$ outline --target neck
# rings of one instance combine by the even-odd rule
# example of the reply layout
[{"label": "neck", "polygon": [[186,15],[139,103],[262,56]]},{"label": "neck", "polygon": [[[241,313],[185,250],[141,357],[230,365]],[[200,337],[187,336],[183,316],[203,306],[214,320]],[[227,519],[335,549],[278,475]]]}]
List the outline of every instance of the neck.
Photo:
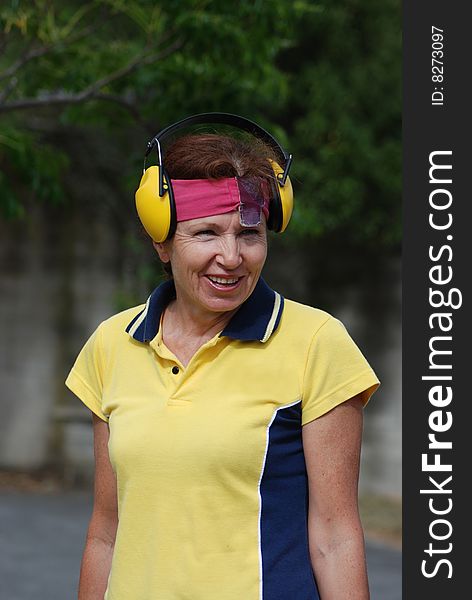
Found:
[{"label": "neck", "polygon": [[181,300],[178,297],[168,305],[164,315],[164,333],[168,336],[181,336],[187,339],[192,338],[196,340],[201,340],[202,343],[212,338],[217,333],[225,328],[237,310],[230,311],[219,313],[204,313],[194,306]]}]

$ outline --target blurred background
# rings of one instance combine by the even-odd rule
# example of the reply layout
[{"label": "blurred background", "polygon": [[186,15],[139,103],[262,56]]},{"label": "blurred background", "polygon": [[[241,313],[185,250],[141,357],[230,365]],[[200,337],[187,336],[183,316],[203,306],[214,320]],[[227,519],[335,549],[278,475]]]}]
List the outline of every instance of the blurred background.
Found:
[{"label": "blurred background", "polygon": [[366,409],[360,492],[363,522],[369,537],[399,547],[401,532],[401,273],[400,264],[401,188],[401,41],[399,0],[323,0],[286,2],[282,0],[231,2],[224,0],[140,0],[50,1],[3,1],[0,12],[0,319],[2,334],[0,370],[0,489],[39,493],[90,488],[93,469],[91,414],[64,386],[65,378],[81,346],[100,321],[122,309],[144,302],[163,276],[158,260],[135,215],[134,195],[141,173],[146,143],[159,129],[188,115],[208,111],[234,112],[254,120],[273,133],[294,156],[291,174],[295,195],[295,210],[287,235],[270,237],[270,254],[263,276],[284,296],[327,310],[342,320],[383,382]]}]

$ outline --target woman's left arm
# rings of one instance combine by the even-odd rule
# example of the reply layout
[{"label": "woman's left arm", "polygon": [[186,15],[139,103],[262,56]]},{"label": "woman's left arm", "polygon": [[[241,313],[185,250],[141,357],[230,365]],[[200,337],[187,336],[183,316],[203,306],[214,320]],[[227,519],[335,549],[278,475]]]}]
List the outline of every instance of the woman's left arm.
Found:
[{"label": "woman's left arm", "polygon": [[358,509],[358,484],[363,415],[362,401],[358,395],[339,405],[324,415],[304,425],[302,429],[303,442],[309,485],[309,501],[308,528],[310,556],[320,595],[321,600],[368,600],[369,596],[363,532]]}]

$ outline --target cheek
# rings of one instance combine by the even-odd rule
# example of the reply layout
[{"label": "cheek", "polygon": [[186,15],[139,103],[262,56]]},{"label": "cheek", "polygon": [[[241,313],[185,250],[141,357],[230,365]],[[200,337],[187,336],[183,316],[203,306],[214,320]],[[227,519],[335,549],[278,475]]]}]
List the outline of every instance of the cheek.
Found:
[{"label": "cheek", "polygon": [[249,248],[246,254],[246,260],[255,268],[262,268],[265,262],[267,255],[267,243],[261,243]]},{"label": "cheek", "polygon": [[186,245],[186,247],[182,249],[179,255],[179,262],[182,267],[189,272],[193,272],[201,270],[211,258],[214,253],[210,247],[210,244],[198,243],[199,242]]}]

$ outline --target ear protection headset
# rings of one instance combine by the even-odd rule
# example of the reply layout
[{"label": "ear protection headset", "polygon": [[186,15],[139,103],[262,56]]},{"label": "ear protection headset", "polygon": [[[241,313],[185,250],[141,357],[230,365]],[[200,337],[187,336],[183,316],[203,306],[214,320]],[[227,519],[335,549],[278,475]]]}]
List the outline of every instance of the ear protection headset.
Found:
[{"label": "ear protection headset", "polygon": [[[144,161],[143,175],[135,195],[136,205],[138,215],[145,229],[152,239],[157,242],[163,242],[174,234],[177,223],[175,202],[171,181],[164,169],[161,143],[178,130],[194,125],[206,123],[223,124],[245,131],[262,140],[275,151],[278,161],[269,160],[275,177],[271,183],[271,197],[269,208],[268,228],[276,232],[284,232],[289,222],[293,208],[293,189],[288,174],[292,160],[292,155],[287,154],[282,147],[271,134],[255,123],[243,117],[234,114],[213,112],[193,115],[168,126],[155,135],[148,143]],[[155,147],[157,154],[157,165],[146,168],[146,158]]]}]

